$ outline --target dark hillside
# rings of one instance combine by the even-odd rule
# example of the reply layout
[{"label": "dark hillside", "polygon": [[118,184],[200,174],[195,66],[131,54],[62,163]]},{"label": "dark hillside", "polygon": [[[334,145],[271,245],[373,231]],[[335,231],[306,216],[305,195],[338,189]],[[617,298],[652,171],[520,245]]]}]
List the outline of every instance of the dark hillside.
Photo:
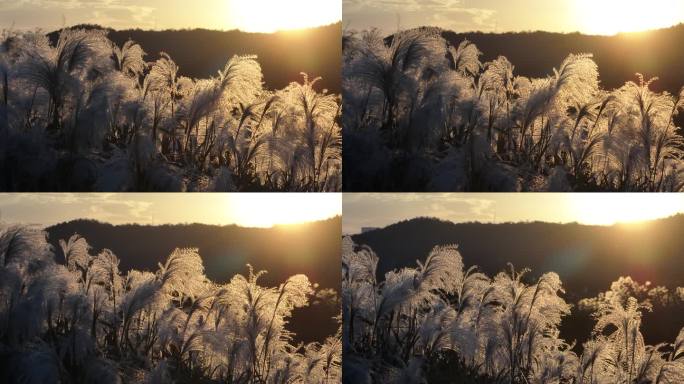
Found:
[{"label": "dark hillside", "polygon": [[[341,22],[332,25],[292,32],[279,32],[271,34],[242,32],[237,30],[229,31],[221,31],[201,29],[153,31],[139,30],[110,30],[108,37],[120,46],[130,38],[140,44],[147,54],[145,59],[149,62],[154,61],[159,57],[159,52],[167,52],[180,68],[180,74],[193,78],[207,78],[216,74],[233,55],[241,55],[254,54],[258,56],[267,86],[272,89],[280,89],[292,82],[301,80],[301,71],[313,76],[321,76],[320,89],[326,88],[335,93],[341,93]],[[90,28],[100,28],[96,26],[79,26]],[[51,36],[54,40],[56,36],[53,32]]]},{"label": "dark hillside", "polygon": [[643,73],[646,78],[660,77],[654,85],[655,90],[665,90],[673,94],[679,91],[684,84],[684,72],[681,65],[684,54],[684,23],[671,28],[651,31],[646,33],[622,34],[615,36],[593,36],[576,33],[567,34],[543,32],[505,33],[500,34],[475,32],[461,33],[446,31],[442,34],[447,40],[456,45],[464,39],[474,42],[483,53],[482,60],[490,61],[501,55],[506,56],[515,66],[517,75],[540,77],[550,75],[551,68],[556,68],[569,53],[592,53],[598,65],[604,88],[613,89],[621,86],[627,81],[636,79],[635,73]]},{"label": "dark hillside", "polygon": [[[173,249],[180,247],[197,247],[203,259],[207,277],[216,282],[225,282],[237,273],[247,274],[246,263],[250,264],[256,269],[269,271],[259,281],[266,286],[276,286],[295,274],[306,274],[312,283],[317,283],[323,288],[332,288],[339,293],[340,279],[341,218],[337,218],[290,227],[277,227],[268,229],[246,228],[235,226],[218,226],[198,224],[150,226],[130,225],[114,225],[87,220],[78,220],[60,224],[47,228],[50,242],[61,257],[61,250],[58,245],[59,239],[67,239],[76,232],[84,237],[93,248],[92,254],[104,248],[112,250],[121,260],[120,268],[123,274],[130,269],[156,271],[159,263],[164,261]],[[337,325],[331,318],[339,313],[336,303],[325,303],[304,308],[295,312],[295,319],[291,322],[293,331],[304,341],[321,341],[325,336],[336,333]]]},{"label": "dark hillside", "polygon": [[[550,271],[558,272],[567,292],[565,298],[573,304],[582,298],[591,297],[610,288],[610,284],[621,276],[630,276],[641,283],[651,281],[653,285],[662,285],[673,289],[684,285],[684,239],[681,235],[684,224],[684,214],[651,222],[641,227],[630,227],[622,225],[607,227],[575,224],[525,223],[490,224],[476,223],[455,223],[429,218],[418,218],[401,222],[376,230],[353,236],[355,243],[369,245],[379,255],[378,274],[381,278],[387,271],[416,265],[416,260],[424,260],[434,245],[458,244],[465,266],[476,265],[490,277],[507,268],[506,263],[511,262],[518,270],[527,267],[532,270],[531,277]],[[682,324],[676,323],[684,314],[684,309],[678,306],[666,315],[657,311],[644,315],[645,334],[657,342],[675,338]],[[564,331],[570,340],[590,333],[593,322],[587,315],[575,310],[568,320]]]},{"label": "dark hillside", "polygon": [[681,261],[683,256],[684,242],[681,231],[684,226],[684,216],[679,216],[655,221],[642,228],[630,228],[619,225],[610,227],[546,223],[539,222],[494,224],[478,223],[455,223],[428,218],[419,218],[400,222],[381,229],[352,236],[356,243],[369,245],[380,257],[378,272],[381,277],[388,271],[406,266],[414,266],[417,259],[424,259],[435,245],[458,244],[466,265],[477,265],[490,275],[500,272],[509,261],[519,268],[530,267],[536,275],[549,271],[557,272],[570,292],[581,297],[595,294],[608,288],[610,283],[619,277],[629,275],[642,282],[651,281],[655,284],[674,286],[684,286],[684,265]]}]

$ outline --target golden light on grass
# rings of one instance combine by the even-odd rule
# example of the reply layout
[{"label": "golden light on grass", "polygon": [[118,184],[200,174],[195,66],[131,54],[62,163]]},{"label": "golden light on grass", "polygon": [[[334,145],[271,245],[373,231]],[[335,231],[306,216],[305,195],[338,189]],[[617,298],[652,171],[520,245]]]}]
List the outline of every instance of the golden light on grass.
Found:
[{"label": "golden light on grass", "polygon": [[612,193],[608,194],[569,194],[567,199],[570,210],[574,211],[574,215],[579,222],[592,225],[609,225],[620,223],[633,229],[638,229],[644,221],[668,217],[684,211],[684,198],[678,194],[635,194]]},{"label": "golden light on grass", "polygon": [[342,14],[341,0],[230,0],[227,9],[230,24],[245,32],[262,32],[266,33],[315,27],[334,23],[341,20]]},{"label": "golden light on grass", "polygon": [[603,35],[612,35],[622,32],[637,32],[668,27],[684,21],[684,1],[680,0],[575,0],[575,15],[585,33]]},{"label": "golden light on grass", "polygon": [[271,227],[277,225],[297,224],[331,218],[342,214],[342,198],[340,193],[316,193],[312,194],[300,193],[237,193],[228,195],[225,200],[227,208],[226,215],[234,218],[239,225],[249,227]]}]

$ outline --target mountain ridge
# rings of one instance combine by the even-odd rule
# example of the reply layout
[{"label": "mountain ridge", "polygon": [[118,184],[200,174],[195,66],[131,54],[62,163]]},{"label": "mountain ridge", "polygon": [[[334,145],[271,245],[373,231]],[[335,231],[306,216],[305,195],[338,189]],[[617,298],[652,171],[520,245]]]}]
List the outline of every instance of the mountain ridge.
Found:
[{"label": "mountain ridge", "polygon": [[[563,296],[570,304],[577,305],[580,299],[592,297],[610,289],[610,284],[621,276],[630,276],[642,284],[651,281],[653,286],[663,285],[671,290],[684,285],[684,266],[681,256],[684,244],[680,229],[684,227],[684,215],[680,215],[652,221],[639,228],[618,225],[610,226],[591,226],[574,223],[565,224],[536,222],[491,224],[487,223],[458,223],[432,218],[417,218],[401,221],[373,231],[351,236],[356,244],[369,246],[378,256],[377,278],[382,281],[386,272],[406,267],[416,267],[416,260],[424,261],[431,249],[437,245],[457,244],[465,267],[478,266],[479,270],[491,277],[509,268],[506,263],[511,262],[515,269],[531,268],[525,279],[529,284],[543,273],[552,271],[558,273],[565,289]],[[684,316],[684,306],[677,305],[644,313],[644,331],[650,342],[662,342],[676,337],[682,325],[675,320]],[[595,323],[590,314],[576,309],[563,320],[562,333],[567,340],[583,341],[591,333]]]},{"label": "mountain ridge", "polygon": [[[76,233],[84,237],[92,247],[93,252],[98,252],[105,248],[112,250],[122,261],[122,270],[137,269],[154,269],[158,262],[163,261],[174,248],[187,247],[197,247],[204,261],[208,277],[219,282],[224,273],[244,273],[245,263],[233,270],[225,265],[213,265],[216,249],[231,242],[247,250],[251,253],[240,258],[247,262],[252,262],[254,266],[269,269],[268,262],[257,260],[261,256],[265,256],[270,244],[263,244],[263,238],[273,238],[280,242],[300,241],[302,247],[317,246],[316,251],[335,249],[340,240],[324,232],[341,225],[341,218],[337,216],[329,219],[303,223],[295,225],[300,230],[290,230],[290,226],[278,225],[269,228],[245,227],[234,224],[224,225],[217,225],[197,223],[175,224],[115,224],[87,219],[76,219],[48,226],[44,228],[48,235],[49,243],[52,244],[58,257],[62,257],[58,242]],[[138,243],[135,238],[128,238],[128,243],[118,242],[131,233],[143,233],[136,236],[150,235],[159,236],[154,232],[169,233],[182,233],[179,237],[160,237],[160,240],[167,240],[168,244],[158,242]],[[340,284],[336,276],[333,280],[325,272],[319,273],[313,268],[306,268],[311,270],[309,277],[328,288],[334,288]],[[292,265],[286,271],[268,271],[272,276],[264,279],[279,282],[290,276],[282,273],[304,273],[306,272],[292,272]],[[152,260],[139,260],[140,252],[134,250],[134,246],[142,246],[144,251],[161,249],[157,252],[150,252]],[[305,240],[305,229],[323,233],[328,238]],[[209,238],[217,233],[223,233],[227,236],[215,242]],[[278,261],[278,257],[268,257],[267,261]],[[166,239],[180,239],[174,244]],[[298,263],[297,267],[304,267],[306,263]],[[313,278],[318,275],[320,282]],[[332,239],[332,244],[324,244]],[[165,253],[162,249],[169,249]]]},{"label": "mountain ridge", "polygon": [[[415,260],[423,260],[435,245],[458,244],[466,266],[477,265],[490,276],[504,269],[507,262],[512,262],[517,268],[530,267],[533,273],[541,273],[552,270],[559,273],[564,284],[574,291],[581,291],[591,296],[609,288],[609,284],[621,276],[632,274],[634,278],[643,282],[647,280],[670,287],[683,285],[684,265],[678,262],[680,249],[684,249],[684,240],[677,237],[678,229],[684,227],[684,214],[648,221],[639,228],[630,229],[630,225],[620,224],[609,226],[588,225],[577,223],[548,223],[539,221],[507,223],[482,223],[478,222],[458,223],[435,218],[421,217],[400,221],[381,228],[351,236],[356,243],[370,246],[379,255],[378,277],[382,278],[387,271],[415,265]],[[623,258],[623,262],[604,266],[606,274],[601,276],[590,269],[592,261],[609,261],[616,258],[616,254]],[[652,262],[650,270],[636,270],[647,261]],[[650,251],[642,246],[631,250],[641,239],[645,245],[653,247]],[[650,252],[653,260],[640,260],[638,256]],[[566,265],[572,257],[581,258],[581,263]],[[632,234],[625,238],[624,233]]]},{"label": "mountain ridge", "polygon": [[530,77],[545,77],[552,74],[550,69],[558,67],[569,54],[591,53],[598,66],[602,85],[608,89],[618,88],[628,81],[637,81],[636,73],[642,73],[646,78],[659,77],[651,88],[657,91],[666,91],[672,94],[678,93],[684,85],[684,71],[680,70],[681,57],[684,57],[684,46],[678,43],[684,40],[684,23],[669,27],[640,32],[626,32],[613,35],[592,35],[575,32],[568,33],[540,31],[492,32],[471,31],[462,32],[427,26],[419,27],[414,29],[437,29],[450,44],[456,46],[465,39],[475,44],[482,53],[481,60],[485,62],[494,60],[499,56],[506,56],[515,67],[514,74]]},{"label": "mountain ridge", "polygon": [[[95,254],[107,247],[120,259],[120,269],[124,275],[131,269],[155,271],[175,248],[191,247],[198,248],[203,261],[206,277],[217,283],[225,283],[237,273],[244,275],[248,273],[247,264],[252,265],[255,271],[264,270],[268,272],[258,280],[262,286],[277,287],[293,274],[305,274],[313,284],[318,284],[321,289],[333,289],[340,295],[340,277],[341,221],[339,216],[330,219],[305,223],[295,226],[276,226],[272,228],[247,228],[234,225],[223,226],[200,224],[156,225],[115,225],[89,220],[74,220],[53,225],[44,229],[59,261],[63,263],[63,256],[58,242],[77,233],[85,238],[92,247],[90,253]],[[316,298],[310,306],[295,310],[289,329],[297,335],[297,341],[320,341],[337,331],[338,323],[332,318],[340,314],[338,299],[328,298],[320,300]]]},{"label": "mountain ridge", "polygon": [[[266,86],[271,89],[281,89],[293,82],[302,80],[301,72],[307,73],[311,78],[322,76],[318,89],[326,89],[338,95],[341,91],[341,48],[340,44],[342,23],[338,22],[329,25],[298,30],[269,33],[244,32],[239,30],[181,29],[153,30],[131,29],[116,30],[98,25],[80,24],[68,28],[101,29],[106,30],[108,38],[121,47],[129,39],[138,43],[147,54],[144,59],[150,63],[159,58],[160,52],[167,52],[179,66],[179,74],[193,78],[207,78],[215,75],[233,55],[257,55],[263,72]],[[51,40],[56,41],[59,30],[47,33]]]}]

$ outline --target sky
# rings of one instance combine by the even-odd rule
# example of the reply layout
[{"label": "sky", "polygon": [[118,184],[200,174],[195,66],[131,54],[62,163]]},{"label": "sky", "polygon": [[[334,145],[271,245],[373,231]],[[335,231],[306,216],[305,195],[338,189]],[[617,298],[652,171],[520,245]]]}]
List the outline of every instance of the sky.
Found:
[{"label": "sky", "polygon": [[630,223],[665,217],[684,212],[684,194],[586,194],[582,193],[562,194],[515,193],[511,194],[484,193],[410,194],[360,194],[320,193],[316,194],[288,193],[191,194],[187,193],[125,193],[115,194],[93,193],[49,193],[27,194],[0,194],[0,223],[20,223],[47,226],[69,220],[83,218],[118,224],[134,223],[151,224],[199,223],[223,225],[234,224],[250,227],[268,227],[278,224],[288,224],[325,219],[343,214],[343,231],[347,234],[358,233],[362,227],[383,227],[400,221],[417,217],[434,217],[455,222],[518,222],[522,221],[573,222],[594,225],[611,225],[615,223]]},{"label": "sky", "polygon": [[606,194],[594,194],[572,193],[565,194],[511,193],[457,194],[453,193],[441,194],[422,193],[418,194],[343,194],[343,233],[348,234],[359,233],[362,227],[383,227],[404,220],[420,217],[433,217],[454,222],[514,222],[539,221],[563,223],[574,222],[592,225],[611,225],[617,223],[637,223],[641,221],[666,217],[679,213],[684,213],[684,194],[649,194],[645,193],[627,194],[610,193]]},{"label": "sky", "polygon": [[146,224],[200,223],[222,225],[235,224],[247,227],[270,227],[276,224],[293,224],[303,222],[320,220],[341,215],[341,193],[304,194],[300,193],[266,193],[262,194],[248,193],[223,194],[219,193],[121,193],[117,194],[85,193],[27,194],[0,194],[0,223],[19,223],[46,226],[74,219],[93,219],[114,224],[125,224],[129,223]]},{"label": "sky", "polygon": [[671,26],[684,21],[684,1],[680,0],[343,0],[343,20],[346,28],[360,30],[376,27],[388,33],[420,26],[436,26],[459,32],[478,31],[492,32],[525,31],[580,32],[590,34],[610,35],[620,32],[638,31]]},{"label": "sky", "polygon": [[17,29],[35,29],[52,30],[67,26],[85,23],[97,24],[116,29],[126,29],[130,28],[153,29],[205,28],[225,30],[238,29],[251,32],[269,32],[330,24],[341,20],[341,0],[186,0],[0,0],[0,25],[6,28],[13,26]]}]

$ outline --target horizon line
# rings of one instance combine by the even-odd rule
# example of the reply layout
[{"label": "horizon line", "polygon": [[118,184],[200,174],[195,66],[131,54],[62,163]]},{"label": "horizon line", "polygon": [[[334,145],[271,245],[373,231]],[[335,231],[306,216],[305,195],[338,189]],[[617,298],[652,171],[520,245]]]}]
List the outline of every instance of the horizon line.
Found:
[{"label": "horizon line", "polygon": [[218,224],[218,223],[187,222],[145,223],[136,222],[114,223],[91,218],[77,218],[51,223],[10,222],[0,220],[0,225],[17,225],[36,226],[45,229],[58,225],[67,224],[78,221],[84,221],[113,226],[113,227],[130,226],[152,227],[169,226],[188,226],[199,225],[221,227],[228,227],[232,226],[245,229],[274,229],[280,227],[290,227],[302,225],[313,224],[337,219],[343,216],[339,214],[325,218],[295,223],[277,223],[270,226],[257,226],[241,225],[237,223]]},{"label": "horizon line", "polygon": [[83,28],[97,28],[113,32],[139,31],[148,32],[174,32],[195,31],[199,30],[217,32],[237,32],[245,34],[260,35],[271,35],[292,33],[303,32],[318,29],[332,27],[338,24],[343,24],[341,19],[331,23],[308,27],[287,29],[281,29],[269,32],[246,31],[239,28],[224,29],[205,27],[195,27],[165,28],[159,29],[151,28],[131,27],[119,29],[102,25],[95,23],[79,23],[68,26],[64,26],[56,28],[52,27],[42,27],[38,26],[29,28],[16,28],[12,26],[6,29],[27,32],[43,32],[47,34],[57,33],[63,30]]},{"label": "horizon line", "polygon": [[452,32],[456,34],[478,34],[493,35],[516,34],[529,34],[542,33],[562,35],[580,35],[592,37],[614,37],[644,34],[669,30],[684,27],[684,21],[665,27],[654,28],[637,31],[624,31],[611,34],[600,34],[583,32],[578,30],[572,31],[553,31],[540,29],[532,30],[513,30],[499,31],[467,30],[459,31],[452,29],[445,28],[437,26],[424,25],[407,28],[401,28],[394,32],[388,32],[381,28],[377,27],[369,26],[362,28],[344,28],[349,31],[360,32],[370,31],[375,29],[389,37],[402,32],[420,29],[435,28],[445,32]]},{"label": "horizon line", "polygon": [[[458,221],[431,216],[417,216],[400,220],[383,226],[363,226],[357,229],[355,233],[350,233],[343,231],[343,236],[354,236],[379,230],[383,230],[395,225],[422,219],[449,223],[457,225],[466,224],[498,225],[515,224],[545,224],[568,225],[577,225],[589,227],[602,227],[607,228],[617,226],[630,226],[670,219],[680,216],[684,216],[684,212],[679,212],[672,215],[649,219],[629,221],[618,221],[608,224],[599,224],[585,223],[577,221],[562,221],[532,220],[506,221],[494,221],[485,219],[483,220]],[[362,228],[373,228],[367,232],[362,232]]]}]

